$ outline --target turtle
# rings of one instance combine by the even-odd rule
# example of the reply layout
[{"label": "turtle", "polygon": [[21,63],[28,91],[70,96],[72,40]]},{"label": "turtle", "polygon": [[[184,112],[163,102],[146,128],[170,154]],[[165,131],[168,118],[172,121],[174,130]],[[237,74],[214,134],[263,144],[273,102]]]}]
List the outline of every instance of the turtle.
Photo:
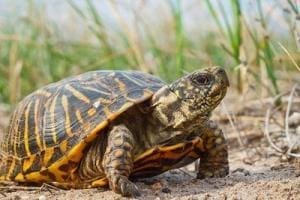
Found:
[{"label": "turtle", "polygon": [[0,181],[12,181],[22,184],[52,184],[65,189],[95,188],[108,187],[122,196],[140,196],[140,191],[134,183],[135,179],[155,176],[172,169],[179,168],[200,159],[200,163],[197,170],[197,178],[224,177],[229,173],[228,152],[227,142],[222,131],[210,117],[211,113],[223,99],[229,86],[229,81],[225,70],[220,67],[209,67],[196,70],[169,84],[157,77],[144,72],[131,70],[101,70],[88,72],[52,83],[37,90],[23,99],[16,107],[10,118],[10,122],[0,147]]}]

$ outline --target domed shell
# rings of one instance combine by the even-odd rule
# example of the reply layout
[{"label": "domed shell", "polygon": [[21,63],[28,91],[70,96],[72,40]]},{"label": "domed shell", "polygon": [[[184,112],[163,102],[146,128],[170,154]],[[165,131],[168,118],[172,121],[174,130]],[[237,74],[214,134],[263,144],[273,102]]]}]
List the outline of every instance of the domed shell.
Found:
[{"label": "domed shell", "polygon": [[145,73],[134,71],[111,71],[107,70],[90,72],[70,78],[51,84],[40,89],[25,98],[21,101],[12,115],[9,127],[1,145],[0,170],[0,180],[30,181],[34,182],[49,181],[53,180],[60,181],[66,181],[70,172],[76,169],[78,163],[81,159],[84,150],[88,143],[94,140],[108,124],[122,113],[132,106],[148,99],[159,89],[165,85],[163,81],[151,75]]}]

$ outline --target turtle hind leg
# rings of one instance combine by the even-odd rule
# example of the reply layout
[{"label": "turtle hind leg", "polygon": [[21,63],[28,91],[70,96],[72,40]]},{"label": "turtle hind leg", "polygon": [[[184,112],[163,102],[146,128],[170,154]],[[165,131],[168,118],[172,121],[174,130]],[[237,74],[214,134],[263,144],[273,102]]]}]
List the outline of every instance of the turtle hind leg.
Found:
[{"label": "turtle hind leg", "polygon": [[211,177],[223,177],[229,174],[228,151],[228,149],[226,141],[223,134],[222,130],[218,128],[216,124],[211,121],[209,121],[207,126],[200,130],[201,131],[200,136],[203,140],[204,144],[204,150],[199,151],[200,157],[200,163],[197,167],[198,172],[197,177],[201,179]]},{"label": "turtle hind leg", "polygon": [[105,152],[103,161],[103,165],[106,176],[109,182],[110,188],[116,192],[124,196],[140,196],[140,193],[136,185],[129,180],[128,178],[132,170],[133,166],[133,157],[132,155],[134,139],[132,134],[125,125],[118,125],[113,127],[109,133],[106,151]]}]

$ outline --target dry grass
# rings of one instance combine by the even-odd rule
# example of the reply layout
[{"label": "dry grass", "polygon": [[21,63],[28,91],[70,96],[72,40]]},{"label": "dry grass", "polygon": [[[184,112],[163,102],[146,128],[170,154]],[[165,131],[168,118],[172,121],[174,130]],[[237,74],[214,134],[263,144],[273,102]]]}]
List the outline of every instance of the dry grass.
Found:
[{"label": "dry grass", "polygon": [[[282,6],[284,1],[279,1],[276,8],[286,20],[290,33],[288,39],[284,35],[280,38],[269,31],[269,23],[272,13],[260,0],[252,1],[252,5],[256,14],[249,13],[249,9],[244,9],[244,4],[237,0],[225,1],[212,1],[198,2],[194,1],[188,4],[190,8],[199,9],[205,6],[211,15],[211,21],[215,23],[215,29],[206,29],[201,25],[202,39],[197,41],[197,37],[190,37],[186,29],[186,17],[188,11],[181,1],[169,1],[157,3],[155,9],[146,9],[153,6],[153,2],[148,2],[129,4],[112,1],[104,3],[110,16],[109,18],[103,13],[95,1],[90,0],[80,5],[75,1],[69,0],[68,3],[71,19],[79,19],[86,24],[82,24],[83,32],[79,38],[67,40],[62,36],[66,30],[60,30],[54,22],[44,12],[47,4],[36,4],[30,0],[26,5],[25,15],[16,17],[1,24],[0,39],[0,101],[11,104],[15,104],[25,95],[47,83],[61,79],[67,76],[90,70],[101,69],[137,69],[157,74],[168,81],[172,81],[187,72],[203,66],[218,65],[225,66],[231,74],[232,84],[242,93],[246,92],[248,87],[269,88],[261,95],[280,95],[280,88],[278,84],[278,70],[285,69],[294,71],[292,65],[299,69],[299,57],[296,53],[299,46],[291,46],[283,45],[285,40],[298,41],[299,28],[296,22],[299,16],[298,5],[292,1],[288,1],[287,6]],[[150,14],[155,10],[161,13],[161,17]],[[70,21],[70,27],[74,29],[73,21]],[[193,26],[199,26],[196,20]],[[286,55],[288,59],[281,59]]]}]

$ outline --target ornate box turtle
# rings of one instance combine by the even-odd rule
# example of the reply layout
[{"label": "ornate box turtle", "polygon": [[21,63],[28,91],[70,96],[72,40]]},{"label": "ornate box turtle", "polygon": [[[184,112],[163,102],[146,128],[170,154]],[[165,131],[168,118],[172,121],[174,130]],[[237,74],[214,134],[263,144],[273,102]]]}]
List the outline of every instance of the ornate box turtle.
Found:
[{"label": "ornate box turtle", "polygon": [[17,107],[11,117],[10,124],[1,145],[0,170],[0,180],[30,183],[50,183],[65,188],[86,188],[108,186],[114,191],[124,196],[136,196],[140,194],[138,189],[130,179],[157,175],[171,169],[182,167],[200,158],[197,178],[225,176],[229,172],[227,146],[222,132],[209,118],[212,111],[225,96],[229,82],[225,71],[217,66],[197,71],[187,75],[168,85],[161,80],[151,75],[135,71],[98,71],[90,72],[70,78],[51,84],[40,89],[23,99]]}]

